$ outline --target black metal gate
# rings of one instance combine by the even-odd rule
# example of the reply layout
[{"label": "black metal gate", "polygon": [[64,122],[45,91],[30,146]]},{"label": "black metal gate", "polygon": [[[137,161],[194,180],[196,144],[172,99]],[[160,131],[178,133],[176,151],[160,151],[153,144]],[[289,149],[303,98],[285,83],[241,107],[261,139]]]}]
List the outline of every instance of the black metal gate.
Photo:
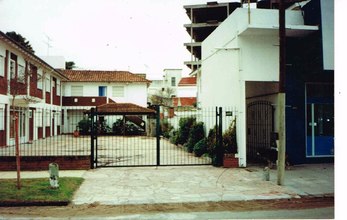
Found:
[{"label": "black metal gate", "polygon": [[[168,137],[164,127],[168,121],[173,124],[179,125],[179,118],[185,118],[194,117],[195,119],[205,117],[203,121],[210,120],[216,122],[217,112],[213,110],[206,112],[194,110],[188,110],[175,112],[175,117],[170,118],[166,116],[165,112],[160,112],[160,106],[156,106],[156,114],[131,114],[127,113],[119,114],[105,114],[97,111],[97,109],[92,109],[89,114],[91,125],[91,160],[92,168],[99,167],[118,167],[141,166],[173,166],[196,165],[208,165],[212,163],[210,157],[206,156],[197,157],[192,153],[187,152],[184,146],[179,144],[173,144],[171,140],[172,137]],[[110,129],[112,132],[105,132]]]},{"label": "black metal gate", "polygon": [[247,160],[252,161],[258,161],[257,153],[263,149],[270,149],[271,147],[272,136],[274,129],[274,109],[271,103],[267,101],[255,101],[248,104],[247,109]]}]

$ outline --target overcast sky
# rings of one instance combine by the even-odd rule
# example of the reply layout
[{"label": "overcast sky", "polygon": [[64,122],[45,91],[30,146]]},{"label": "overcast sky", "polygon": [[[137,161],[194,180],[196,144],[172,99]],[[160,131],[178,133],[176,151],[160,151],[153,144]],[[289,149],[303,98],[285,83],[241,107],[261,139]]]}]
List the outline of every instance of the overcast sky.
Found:
[{"label": "overcast sky", "polygon": [[0,28],[1,32],[16,31],[29,40],[35,51],[36,55],[64,56],[66,61],[74,61],[77,67],[84,69],[113,70],[128,70],[135,73],[144,72],[152,79],[161,78],[163,69],[168,68],[181,68],[186,76],[190,71],[182,63],[190,59],[190,54],[182,44],[191,40],[183,25],[190,22],[182,5],[207,3],[203,0],[0,0]]}]

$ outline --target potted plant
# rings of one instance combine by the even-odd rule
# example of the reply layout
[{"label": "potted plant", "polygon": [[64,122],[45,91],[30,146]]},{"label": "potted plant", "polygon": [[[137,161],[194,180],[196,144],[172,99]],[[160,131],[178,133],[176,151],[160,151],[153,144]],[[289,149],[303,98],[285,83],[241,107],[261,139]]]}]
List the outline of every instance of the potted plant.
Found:
[{"label": "potted plant", "polygon": [[237,149],[236,130],[236,118],[235,118],[230,125],[230,126],[227,131],[223,134],[223,142],[224,152],[223,163],[223,167],[230,168],[234,168],[239,167],[238,159],[237,154]]},{"label": "potted plant", "polygon": [[77,125],[76,128],[74,132],[73,133],[74,138],[75,137],[79,137],[80,133],[79,135],[79,130]]}]

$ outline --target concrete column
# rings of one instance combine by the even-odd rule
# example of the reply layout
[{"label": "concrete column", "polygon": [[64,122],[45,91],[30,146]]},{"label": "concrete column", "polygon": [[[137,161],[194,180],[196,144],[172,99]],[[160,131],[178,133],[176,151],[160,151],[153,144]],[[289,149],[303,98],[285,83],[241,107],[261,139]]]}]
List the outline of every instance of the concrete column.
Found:
[{"label": "concrete column", "polygon": [[247,132],[246,131],[246,94],[245,81],[240,81],[240,97],[239,95],[240,100],[239,103],[238,114],[236,114],[237,119],[236,123],[237,129],[238,151],[239,157],[239,166],[241,167],[245,167],[247,166],[246,153],[247,142],[246,141]]},{"label": "concrete column", "polygon": [[277,175],[277,184],[280,185],[284,185],[285,162],[286,140],[286,134],[285,136],[286,131],[285,120],[285,93],[279,93],[278,95],[278,99],[279,119],[279,137],[278,154]]},{"label": "concrete column", "polygon": [[64,115],[63,120],[64,124],[63,128],[62,132],[63,130],[63,133],[67,133],[68,131],[68,123],[67,118],[68,120],[67,109],[65,108],[63,109],[62,110]]}]

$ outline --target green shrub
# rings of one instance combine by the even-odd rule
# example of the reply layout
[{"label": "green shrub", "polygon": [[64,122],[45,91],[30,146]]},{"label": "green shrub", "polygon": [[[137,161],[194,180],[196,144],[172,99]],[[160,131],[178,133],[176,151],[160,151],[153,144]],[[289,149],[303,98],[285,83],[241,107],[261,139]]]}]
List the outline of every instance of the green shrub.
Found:
[{"label": "green shrub", "polygon": [[223,159],[222,155],[218,155],[217,141],[216,138],[216,129],[218,129],[217,125],[216,127],[215,125],[213,129],[212,127],[209,131],[208,136],[206,140],[207,150],[207,152],[212,160],[212,165],[218,167],[223,165]]},{"label": "green shrub", "polygon": [[212,155],[216,154],[215,153],[216,143],[216,127],[215,125],[213,129],[212,127],[209,131],[206,141],[207,148],[207,152],[210,156],[212,159]]},{"label": "green shrub", "polygon": [[117,119],[116,122],[113,123],[112,128],[113,133],[117,134],[117,135],[125,133],[124,132],[123,119]]},{"label": "green shrub", "polygon": [[162,135],[166,138],[170,138],[172,134],[173,127],[167,120],[163,120],[161,123],[161,127]]},{"label": "green shrub", "polygon": [[194,117],[189,117],[187,118],[181,118],[179,122],[179,129],[177,134],[177,138],[175,144],[181,144],[181,145],[185,144],[188,140],[191,127],[192,127],[196,120]]},{"label": "green shrub", "polygon": [[[143,131],[142,130],[140,127],[133,123],[128,121],[125,124],[123,119],[119,119],[115,122],[113,123],[112,128],[112,132],[117,135],[134,135],[139,134]],[[107,126],[106,128],[106,131],[110,130]]]},{"label": "green shrub", "polygon": [[197,122],[199,123],[194,123],[190,130],[188,140],[185,146],[188,152],[193,152],[194,146],[197,143],[205,137],[204,126],[203,122]]},{"label": "green shrub", "polygon": [[204,154],[207,153],[207,140],[208,139],[204,138],[202,139],[194,145],[193,151],[195,155],[195,156],[200,157]]},{"label": "green shrub", "polygon": [[224,153],[237,153],[237,148],[236,131],[236,119],[234,119],[227,130],[225,132],[223,135],[223,143]]},{"label": "green shrub", "polygon": [[169,137],[170,141],[170,143],[175,144],[177,144],[178,140],[177,142],[178,136],[178,131],[174,129],[171,131],[170,139]]},{"label": "green shrub", "polygon": [[82,120],[78,122],[78,127],[80,134],[85,135],[90,133],[91,121],[90,122],[89,118],[83,118]]}]

